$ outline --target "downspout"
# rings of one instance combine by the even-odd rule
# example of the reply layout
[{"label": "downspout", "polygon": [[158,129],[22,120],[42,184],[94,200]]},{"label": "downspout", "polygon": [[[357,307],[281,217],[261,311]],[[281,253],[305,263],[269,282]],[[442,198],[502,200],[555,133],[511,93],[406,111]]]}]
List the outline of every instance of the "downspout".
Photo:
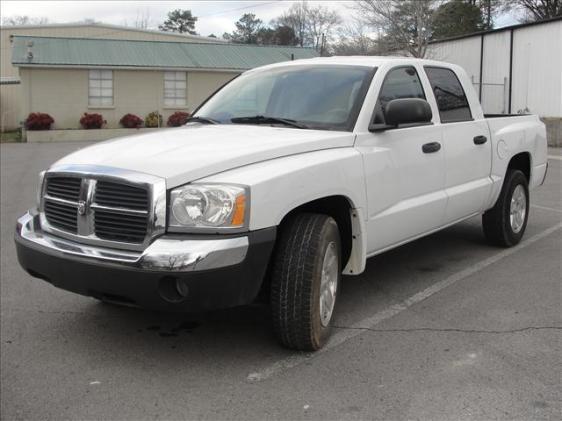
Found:
[{"label": "downspout", "polygon": [[479,100],[482,105],[482,100],[483,80],[483,66],[484,46],[484,34],[481,35],[480,62],[480,73],[479,94]]}]

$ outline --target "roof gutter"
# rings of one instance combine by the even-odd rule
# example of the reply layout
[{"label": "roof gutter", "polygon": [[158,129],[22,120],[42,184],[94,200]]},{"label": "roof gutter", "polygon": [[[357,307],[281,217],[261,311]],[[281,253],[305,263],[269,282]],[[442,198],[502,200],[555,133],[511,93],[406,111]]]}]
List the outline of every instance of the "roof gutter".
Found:
[{"label": "roof gutter", "polygon": [[144,70],[179,71],[202,72],[233,73],[241,73],[251,69],[248,68],[239,69],[233,68],[205,68],[183,67],[137,66],[126,66],[104,65],[78,65],[56,64],[46,64],[22,63],[14,62],[11,64],[15,67],[27,68],[68,69],[101,69],[99,68],[115,70]]}]

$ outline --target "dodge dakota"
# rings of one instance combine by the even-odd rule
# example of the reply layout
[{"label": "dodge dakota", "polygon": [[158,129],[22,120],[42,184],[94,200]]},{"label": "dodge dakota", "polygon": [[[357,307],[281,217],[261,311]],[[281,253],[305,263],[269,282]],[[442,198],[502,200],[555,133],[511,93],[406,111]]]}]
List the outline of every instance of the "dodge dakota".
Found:
[{"label": "dodge dakota", "polygon": [[68,155],[40,174],[36,206],[18,219],[15,236],[19,264],[31,275],[63,289],[104,301],[167,311],[197,311],[243,305],[265,295],[271,309],[273,329],[282,346],[302,350],[319,350],[328,340],[342,275],[360,275],[368,258],[480,214],[484,235],[490,243],[504,247],[515,246],[523,237],[529,214],[529,190],[542,184],[547,172],[546,128],[535,115],[485,116],[469,78],[460,66],[430,60],[384,57],[330,57],[279,63],[247,71],[218,90],[194,112],[186,126],[97,143]]}]

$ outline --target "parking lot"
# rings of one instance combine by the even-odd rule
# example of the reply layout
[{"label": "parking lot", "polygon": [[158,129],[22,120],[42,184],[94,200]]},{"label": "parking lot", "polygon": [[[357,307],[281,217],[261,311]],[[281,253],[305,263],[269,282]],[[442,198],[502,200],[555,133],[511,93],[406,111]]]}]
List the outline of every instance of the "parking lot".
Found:
[{"label": "parking lot", "polygon": [[271,335],[267,309],[258,305],[205,314],[188,315],[166,314],[108,305],[55,288],[26,274],[18,265],[13,244],[13,230],[16,218],[34,204],[37,174],[58,158],[85,144],[5,144],[1,146],[1,408],[2,419],[362,419],[552,419],[561,417],[561,301],[562,211],[560,150],[551,150],[546,185],[532,193],[532,207],[524,241],[513,249],[498,249],[485,244],[478,217],[369,260],[366,271],[361,276],[344,278],[332,341],[320,352],[309,355],[281,349]]}]

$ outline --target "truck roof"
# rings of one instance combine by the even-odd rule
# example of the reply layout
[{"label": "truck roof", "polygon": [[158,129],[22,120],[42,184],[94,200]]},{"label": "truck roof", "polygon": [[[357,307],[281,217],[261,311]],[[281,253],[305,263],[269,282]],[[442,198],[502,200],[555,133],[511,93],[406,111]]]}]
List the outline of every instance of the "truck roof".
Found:
[{"label": "truck roof", "polygon": [[339,65],[358,65],[374,67],[379,67],[384,64],[401,63],[419,63],[427,65],[437,65],[447,67],[455,67],[452,64],[440,61],[399,56],[333,56],[331,57],[319,57],[308,59],[303,59],[286,62],[275,63],[273,64],[260,67],[257,69],[268,69],[293,65],[310,65],[314,64]]}]

